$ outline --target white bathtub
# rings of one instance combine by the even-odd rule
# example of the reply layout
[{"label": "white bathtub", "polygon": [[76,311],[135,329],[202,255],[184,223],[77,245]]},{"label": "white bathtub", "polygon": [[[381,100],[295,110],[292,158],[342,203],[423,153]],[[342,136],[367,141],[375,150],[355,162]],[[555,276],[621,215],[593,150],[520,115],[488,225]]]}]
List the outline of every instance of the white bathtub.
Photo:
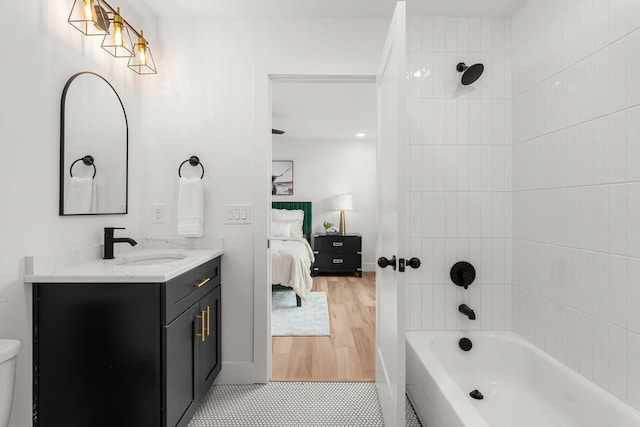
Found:
[{"label": "white bathtub", "polygon": [[[640,413],[625,403],[573,371],[516,334],[509,332],[469,332],[407,332],[407,393],[424,427],[569,427],[573,426],[588,427],[635,427],[640,426]],[[464,335],[471,339],[474,348],[467,352],[460,349],[458,342]],[[468,395],[475,388],[485,396],[483,400],[475,400]]]}]

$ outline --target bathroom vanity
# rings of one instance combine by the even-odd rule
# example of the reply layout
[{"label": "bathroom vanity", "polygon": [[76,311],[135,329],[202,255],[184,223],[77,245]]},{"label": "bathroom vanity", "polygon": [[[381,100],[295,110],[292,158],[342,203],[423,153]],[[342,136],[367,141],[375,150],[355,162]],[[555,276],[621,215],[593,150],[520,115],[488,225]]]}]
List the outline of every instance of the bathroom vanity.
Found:
[{"label": "bathroom vanity", "polygon": [[141,250],[128,257],[111,260],[97,260],[62,269],[52,274],[30,277],[33,288],[33,425],[42,427],[57,426],[110,426],[163,427],[186,426],[221,369],[221,251],[209,250],[166,252]]}]

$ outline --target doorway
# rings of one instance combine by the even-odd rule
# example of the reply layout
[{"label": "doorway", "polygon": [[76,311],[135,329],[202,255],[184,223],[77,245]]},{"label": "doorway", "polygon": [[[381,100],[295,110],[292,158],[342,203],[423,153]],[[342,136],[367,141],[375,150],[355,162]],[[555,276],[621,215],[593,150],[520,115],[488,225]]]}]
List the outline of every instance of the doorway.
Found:
[{"label": "doorway", "polygon": [[[276,78],[272,82],[272,127],[277,130],[272,135],[271,158],[275,168],[283,164],[292,168],[293,174],[288,173],[286,181],[271,199],[275,202],[310,202],[312,218],[310,243],[316,253],[325,231],[324,224],[339,228],[339,212],[334,210],[336,197],[349,194],[353,209],[345,212],[345,226],[348,239],[356,239],[361,246],[357,255],[357,272],[346,273],[320,272],[314,277],[309,302],[298,307],[285,306],[284,311],[279,305],[284,293],[278,292],[267,296],[273,299],[272,309],[278,317],[272,338],[272,381],[375,381],[375,270],[374,266],[376,235],[375,196],[377,141],[377,95],[373,79],[353,78],[290,78]],[[326,302],[328,332],[318,335],[314,332],[311,318],[306,332],[304,310],[310,310],[320,293]],[[295,333],[275,329],[283,312],[293,317]]]}]

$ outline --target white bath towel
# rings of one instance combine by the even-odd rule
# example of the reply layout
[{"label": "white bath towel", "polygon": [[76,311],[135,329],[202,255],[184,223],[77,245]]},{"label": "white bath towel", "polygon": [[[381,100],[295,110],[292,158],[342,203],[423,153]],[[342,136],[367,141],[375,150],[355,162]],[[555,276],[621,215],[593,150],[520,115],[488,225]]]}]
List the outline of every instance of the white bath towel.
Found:
[{"label": "white bath towel", "polygon": [[71,177],[69,183],[65,208],[65,214],[84,214],[95,213],[97,209],[95,181],[92,177]]},{"label": "white bath towel", "polygon": [[177,230],[179,235],[187,237],[203,237],[204,208],[204,193],[201,179],[195,177],[194,179],[181,177],[179,181],[178,210],[178,221]]}]

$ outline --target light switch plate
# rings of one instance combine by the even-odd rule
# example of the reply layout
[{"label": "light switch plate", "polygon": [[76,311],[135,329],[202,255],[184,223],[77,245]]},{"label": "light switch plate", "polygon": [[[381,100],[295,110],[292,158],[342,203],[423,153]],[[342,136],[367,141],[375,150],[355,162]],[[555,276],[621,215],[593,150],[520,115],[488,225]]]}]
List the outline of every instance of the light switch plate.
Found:
[{"label": "light switch plate", "polygon": [[225,224],[251,224],[251,204],[224,204],[224,212]]}]

